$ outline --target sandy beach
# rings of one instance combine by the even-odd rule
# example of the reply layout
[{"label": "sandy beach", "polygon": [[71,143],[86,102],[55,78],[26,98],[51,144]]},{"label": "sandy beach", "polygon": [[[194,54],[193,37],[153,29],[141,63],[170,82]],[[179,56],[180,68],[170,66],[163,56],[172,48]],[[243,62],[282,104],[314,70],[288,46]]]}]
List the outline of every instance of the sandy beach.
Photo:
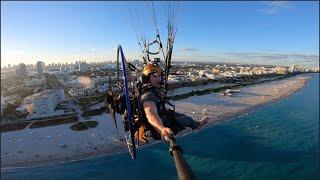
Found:
[{"label": "sandy beach", "polygon": [[[117,137],[113,121],[110,115],[103,113],[102,115],[91,117],[91,119],[100,123],[97,127],[82,131],[74,131],[70,129],[71,124],[67,124],[41,128],[31,129],[28,127],[22,130],[1,133],[1,168],[5,169],[13,167],[25,167],[36,166],[51,163],[56,163],[93,157],[109,155],[120,152],[127,151],[126,144]],[[209,126],[222,120],[226,120],[252,111],[256,108],[266,104],[269,104],[278,100],[289,96],[305,86],[310,76],[306,75],[298,75],[287,79],[249,86],[241,88],[239,93],[236,93],[232,96],[223,96],[218,93],[214,93],[201,96],[194,96],[181,100],[172,102],[176,105],[176,111],[192,117],[197,120],[206,115],[210,118],[209,123],[205,126]],[[120,116],[116,115],[121,138],[123,138],[123,130]]]}]

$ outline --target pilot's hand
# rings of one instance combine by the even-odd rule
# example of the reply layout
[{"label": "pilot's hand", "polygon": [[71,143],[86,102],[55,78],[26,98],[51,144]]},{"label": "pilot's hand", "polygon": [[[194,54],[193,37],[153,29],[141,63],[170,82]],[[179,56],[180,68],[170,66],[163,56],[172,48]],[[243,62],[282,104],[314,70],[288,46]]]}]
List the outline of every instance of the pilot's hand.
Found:
[{"label": "pilot's hand", "polygon": [[161,135],[162,139],[168,140],[170,136],[172,136],[173,133],[171,129],[166,127],[163,127],[161,130]]}]

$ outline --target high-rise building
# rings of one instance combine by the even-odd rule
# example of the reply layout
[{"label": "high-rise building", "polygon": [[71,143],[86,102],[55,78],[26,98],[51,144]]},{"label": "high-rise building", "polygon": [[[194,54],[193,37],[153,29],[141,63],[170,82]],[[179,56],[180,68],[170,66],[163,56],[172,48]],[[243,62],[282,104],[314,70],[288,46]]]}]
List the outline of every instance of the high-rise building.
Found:
[{"label": "high-rise building", "polygon": [[5,101],[3,97],[1,95],[1,114],[2,116],[5,105]]},{"label": "high-rise building", "polygon": [[27,74],[26,65],[24,63],[20,63],[17,68],[16,71],[16,73],[19,79],[22,80],[26,79],[27,78]]},{"label": "high-rise building", "polygon": [[54,112],[57,105],[58,104],[65,100],[65,96],[64,91],[63,89],[49,89],[51,90],[47,90],[40,93],[40,95],[35,98],[33,102],[35,111],[38,115],[49,114],[53,113]]},{"label": "high-rise building", "polygon": [[84,72],[86,72],[88,69],[88,65],[84,60],[83,62],[79,62],[79,71]]},{"label": "high-rise building", "polygon": [[37,64],[37,70],[38,74],[41,74],[39,75],[43,74],[45,67],[45,63],[41,61],[38,61]]},{"label": "high-rise building", "polygon": [[297,72],[298,70],[298,65],[294,64],[289,68],[289,72]]},{"label": "high-rise building", "polygon": [[279,66],[275,66],[277,67],[273,68],[273,72],[279,74],[287,74],[288,73],[288,69],[285,67]]}]

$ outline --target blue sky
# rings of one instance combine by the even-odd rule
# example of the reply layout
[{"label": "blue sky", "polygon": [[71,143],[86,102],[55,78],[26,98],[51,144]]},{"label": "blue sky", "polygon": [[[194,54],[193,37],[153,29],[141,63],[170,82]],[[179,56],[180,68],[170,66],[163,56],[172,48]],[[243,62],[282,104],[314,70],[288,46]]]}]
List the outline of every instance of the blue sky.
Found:
[{"label": "blue sky", "polygon": [[[180,61],[201,61],[289,65],[294,63],[306,66],[319,66],[319,2],[281,2],[277,1],[255,2],[208,2],[188,1],[178,3],[176,25],[178,29],[174,49],[173,60]],[[128,59],[141,58],[141,51],[137,42],[136,32],[141,32],[151,39],[155,38],[155,28],[151,18],[150,3],[144,2],[89,2],[85,1],[75,2],[7,2],[1,1],[1,66],[23,62],[27,64],[35,64],[39,59],[47,63],[58,62],[73,62],[77,60],[95,61],[116,60],[116,47],[121,44]],[[159,2],[154,2],[158,25],[163,40],[165,40],[166,16],[166,4]]]}]

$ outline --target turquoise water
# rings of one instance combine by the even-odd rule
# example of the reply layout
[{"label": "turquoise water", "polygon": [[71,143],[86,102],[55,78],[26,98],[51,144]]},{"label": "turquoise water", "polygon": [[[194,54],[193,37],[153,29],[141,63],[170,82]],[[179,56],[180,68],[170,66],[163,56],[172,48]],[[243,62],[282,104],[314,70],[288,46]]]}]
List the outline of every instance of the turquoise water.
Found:
[{"label": "turquoise water", "polygon": [[[319,74],[311,74],[312,78],[302,90],[287,98],[259,109],[253,113],[221,123],[197,133],[183,137],[177,140],[184,150],[184,156],[199,179],[319,179]],[[108,157],[102,157],[56,165],[34,168],[30,168],[15,170],[1,174],[1,179],[177,179],[174,163],[168,152],[168,146],[164,143],[159,143],[139,150],[137,159],[132,161],[127,152]]]}]

